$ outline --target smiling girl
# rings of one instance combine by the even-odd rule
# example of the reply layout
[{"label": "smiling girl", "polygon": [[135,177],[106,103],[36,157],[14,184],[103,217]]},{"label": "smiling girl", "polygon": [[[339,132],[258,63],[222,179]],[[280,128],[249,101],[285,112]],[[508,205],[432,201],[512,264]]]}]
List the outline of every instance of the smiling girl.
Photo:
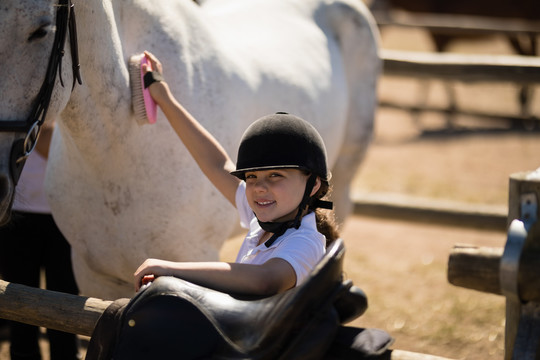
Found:
[{"label": "smiling girl", "polygon": [[324,213],[319,208],[331,209],[331,203],[322,199],[329,191],[329,173],[327,169],[325,147],[322,139],[313,126],[301,118],[285,113],[277,113],[259,118],[245,131],[240,144],[236,166],[216,139],[194,119],[172,95],[166,82],[162,80],[162,65],[154,55],[144,52],[155,72],[147,71],[145,76],[150,79],[149,88],[151,95],[166,117],[203,172],[219,191],[237,208],[242,226],[249,230],[240,250],[235,263],[217,262],[175,262],[148,258],[135,272],[135,287],[138,292],[146,277],[173,276],[207,287],[226,292],[259,295],[272,295],[300,285],[324,254],[326,245],[338,237],[332,211]]}]

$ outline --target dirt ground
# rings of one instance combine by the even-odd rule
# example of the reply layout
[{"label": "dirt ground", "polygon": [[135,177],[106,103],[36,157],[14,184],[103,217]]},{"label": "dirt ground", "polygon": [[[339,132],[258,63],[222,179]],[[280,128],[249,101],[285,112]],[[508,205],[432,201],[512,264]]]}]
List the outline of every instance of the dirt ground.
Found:
[{"label": "dirt ground", "polygon": [[[506,236],[505,232],[445,226],[423,223],[408,223],[394,220],[352,216],[343,227],[342,235],[347,247],[345,269],[347,277],[366,292],[370,303],[367,313],[352,323],[356,326],[381,328],[389,332],[396,340],[394,348],[425,353],[458,359],[502,359],[504,347],[504,298],[452,286],[446,279],[448,255],[454,245],[460,243],[499,247],[504,246]],[[376,136],[355,182],[355,191],[368,193],[401,194],[479,204],[507,205],[509,175],[515,172],[533,170],[540,167],[540,132],[508,130],[506,123],[459,117],[455,119],[459,129],[448,130],[443,116],[431,113],[414,118],[410,114],[395,110],[379,109],[376,122]],[[462,109],[510,114],[517,114],[516,87],[508,84],[456,84],[458,105]],[[425,33],[418,30],[386,29],[382,37],[383,48],[431,51],[432,47]],[[380,100],[412,103],[418,101],[421,84],[410,80],[384,77],[379,85]],[[452,51],[484,53],[511,53],[503,39],[491,38],[472,42],[458,43]],[[443,84],[433,81],[425,101],[432,105],[444,106],[448,103]],[[222,254],[223,260],[232,260],[240,239],[235,238],[226,243]],[[539,90],[531,104],[533,113],[540,115]],[[0,344],[0,360],[7,360],[7,341]]]}]

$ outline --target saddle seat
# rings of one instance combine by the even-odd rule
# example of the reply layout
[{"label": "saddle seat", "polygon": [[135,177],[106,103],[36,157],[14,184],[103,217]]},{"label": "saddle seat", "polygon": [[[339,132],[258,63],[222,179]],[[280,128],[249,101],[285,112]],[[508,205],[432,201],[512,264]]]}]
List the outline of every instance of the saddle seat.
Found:
[{"label": "saddle seat", "polygon": [[[211,356],[192,355],[192,358],[235,359],[319,359],[328,348],[340,324],[351,320],[363,314],[367,308],[367,298],[361,290],[353,286],[351,281],[343,281],[343,262],[345,250],[342,239],[338,239],[331,244],[322,258],[302,285],[280,294],[263,298],[245,297],[213,290],[173,277],[158,277],[148,288],[136,295],[122,311],[121,320],[114,359],[134,358],[133,346],[141,348],[141,342],[160,331],[160,345],[176,347],[180,337],[191,336],[197,341],[204,337],[201,344]],[[142,335],[130,337],[129,332],[142,331]],[[188,331],[175,327],[183,322]],[[177,354],[185,350],[186,346],[174,350]],[[209,331],[197,333],[204,325]],[[184,314],[193,314],[195,318],[190,318]],[[185,315],[176,318],[180,312]],[[185,325],[191,321],[194,325]],[[184,330],[186,335],[179,335]],[[123,357],[127,351],[130,355]]]}]

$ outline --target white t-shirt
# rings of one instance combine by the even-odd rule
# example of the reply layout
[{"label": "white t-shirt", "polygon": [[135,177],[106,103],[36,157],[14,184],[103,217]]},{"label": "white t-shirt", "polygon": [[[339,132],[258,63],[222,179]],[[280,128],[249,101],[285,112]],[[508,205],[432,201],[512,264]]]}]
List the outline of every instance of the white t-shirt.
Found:
[{"label": "white t-shirt", "polygon": [[290,228],[281,236],[268,248],[264,243],[257,245],[261,237],[265,232],[260,226],[255,215],[249,206],[246,196],[246,183],[242,181],[236,192],[236,206],[239,213],[241,226],[249,230],[244,240],[237,256],[236,262],[240,263],[255,264],[262,264],[272,258],[281,258],[288,262],[293,268],[296,274],[296,286],[300,285],[325,253],[325,248],[326,240],[325,236],[317,231],[315,214],[311,213],[304,216],[298,229]]},{"label": "white t-shirt", "polygon": [[44,186],[45,171],[47,164],[47,160],[36,151],[33,151],[27,159],[20,177],[16,190],[13,207],[13,210],[25,212],[35,213],[50,214],[51,211],[46,198],[43,186]]}]

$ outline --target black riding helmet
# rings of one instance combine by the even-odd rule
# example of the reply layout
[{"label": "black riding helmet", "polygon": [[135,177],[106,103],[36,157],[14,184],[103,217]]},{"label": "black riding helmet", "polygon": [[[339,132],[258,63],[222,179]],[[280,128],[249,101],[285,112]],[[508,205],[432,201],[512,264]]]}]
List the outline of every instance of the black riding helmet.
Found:
[{"label": "black riding helmet", "polygon": [[305,192],[294,220],[285,222],[258,222],[265,231],[275,233],[265,244],[268,247],[290,227],[299,228],[301,221],[301,216],[307,205],[311,209],[318,207],[332,209],[332,203],[309,197],[318,175],[322,181],[329,182],[330,176],[327,167],[327,156],[325,146],[321,136],[311,124],[297,116],[282,112],[262,117],[250,125],[244,133],[239,146],[236,169],[231,174],[245,181],[245,173],[249,171],[290,168],[308,171],[311,175],[307,182]]},{"label": "black riding helmet", "polygon": [[245,172],[250,171],[283,168],[297,168],[318,175],[323,181],[328,181],[330,177],[327,168],[327,157],[324,143],[319,133],[310,123],[296,116],[280,112],[275,114],[265,116],[257,120],[249,126],[242,137],[238,153],[236,170],[230,173],[245,181]]}]

